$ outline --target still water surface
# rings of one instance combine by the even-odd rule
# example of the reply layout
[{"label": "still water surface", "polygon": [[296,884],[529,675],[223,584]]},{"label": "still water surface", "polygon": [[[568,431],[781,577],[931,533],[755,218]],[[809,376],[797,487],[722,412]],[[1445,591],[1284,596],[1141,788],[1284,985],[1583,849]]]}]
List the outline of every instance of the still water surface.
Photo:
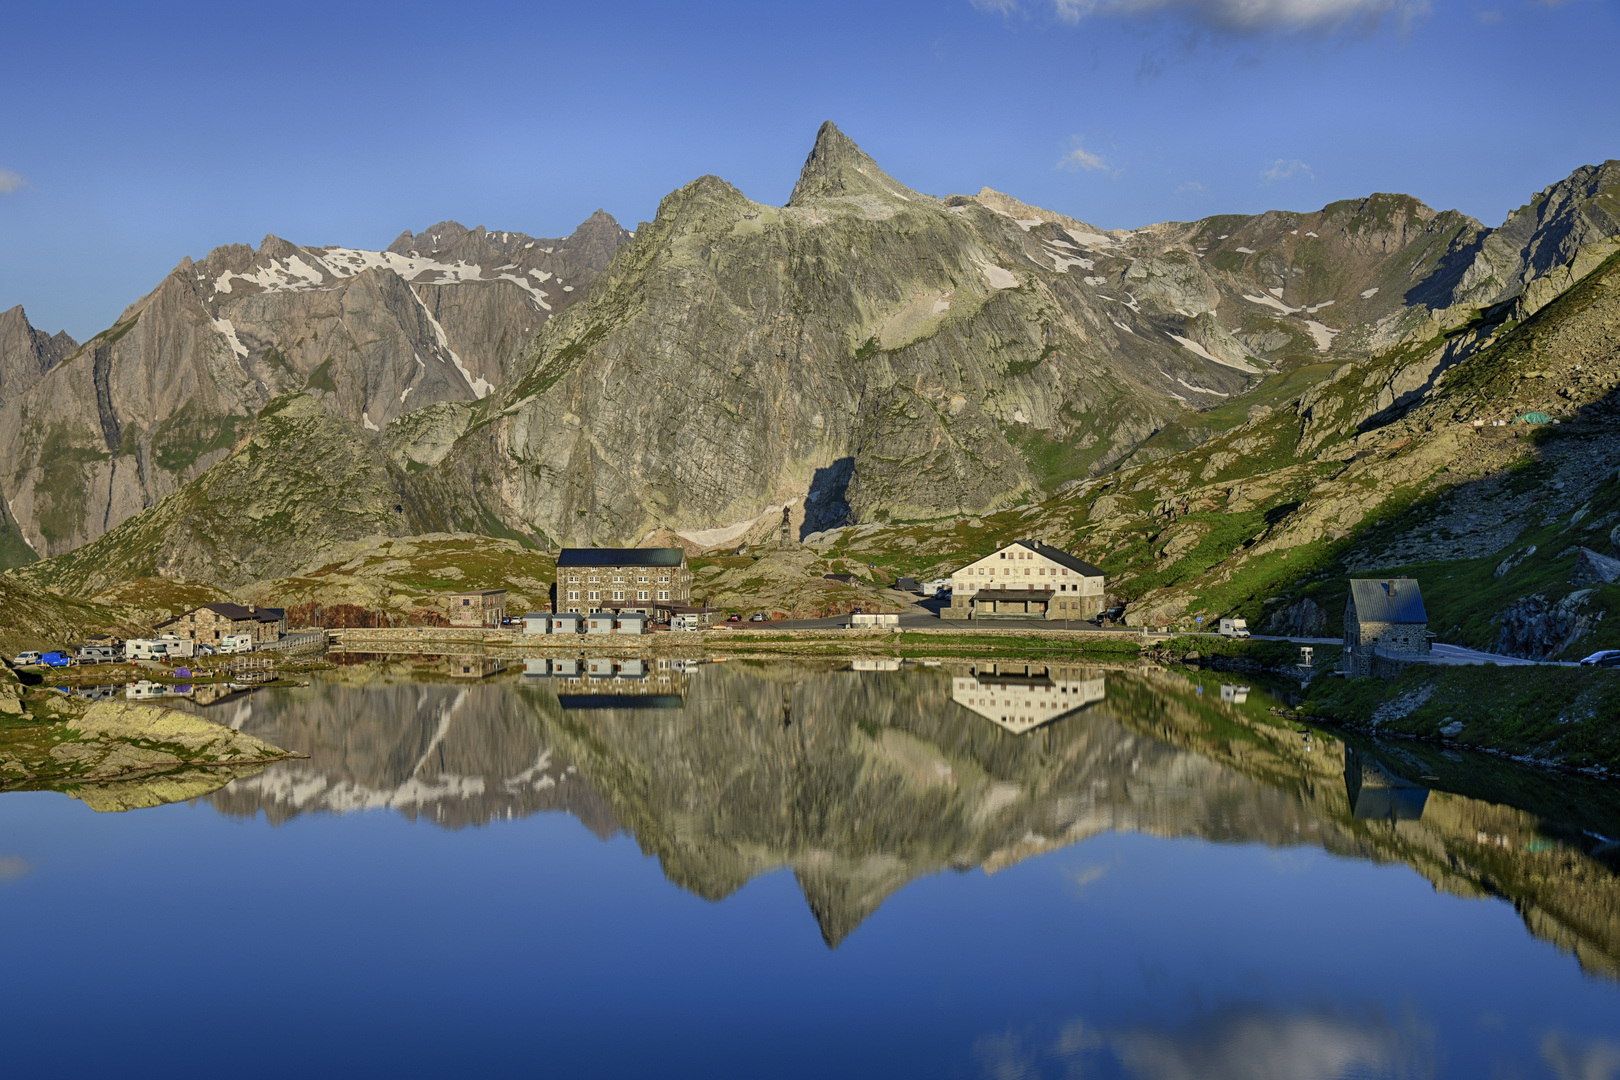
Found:
[{"label": "still water surface", "polygon": [[1614,787],[1413,746],[1352,745],[1272,719],[1266,695],[1168,674],[978,664],[864,672],[833,664],[709,664],[606,678],[447,677],[419,661],[348,666],[295,690],[262,690],[200,711],[308,756],[241,776],[0,797],[0,908],[6,927],[0,1018],[6,1075],[351,1075],[1139,1077],[1549,1077],[1594,1080],[1620,1073],[1620,824]]}]

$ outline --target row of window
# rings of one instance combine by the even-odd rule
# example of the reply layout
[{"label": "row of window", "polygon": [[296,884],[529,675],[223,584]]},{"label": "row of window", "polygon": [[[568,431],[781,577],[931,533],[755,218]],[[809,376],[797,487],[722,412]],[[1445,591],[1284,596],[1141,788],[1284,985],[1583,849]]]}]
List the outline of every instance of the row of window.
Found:
[{"label": "row of window", "polygon": [[[603,590],[588,590],[587,600],[596,601],[603,599],[602,594]],[[624,601],[626,597],[626,590],[612,590],[611,600]],[[651,599],[649,590],[638,590],[635,598],[639,601],[647,601]],[[580,590],[568,590],[567,599],[571,601],[577,601],[581,599]],[[667,589],[658,591],[657,599],[661,601],[670,601],[670,593]]]},{"label": "row of window", "polygon": [[[984,576],[996,576],[995,567],[969,567],[965,572],[971,575]],[[1054,568],[1050,570],[1044,568],[1037,568],[1035,576],[1068,576],[1067,568]],[[1015,576],[1015,570],[1003,567],[1001,576]],[[1031,576],[1031,568],[1025,567],[1021,576]]]},{"label": "row of window", "polygon": [[[647,584],[651,580],[648,575],[643,574],[635,578],[637,584]],[[568,575],[567,581],[571,584],[579,584],[582,580],[580,575]],[[600,583],[603,579],[600,575],[592,574],[586,580],[590,583]],[[622,575],[612,577],[612,583],[619,584],[625,583],[628,579]],[[656,578],[659,583],[667,583],[671,580],[667,573]]]}]

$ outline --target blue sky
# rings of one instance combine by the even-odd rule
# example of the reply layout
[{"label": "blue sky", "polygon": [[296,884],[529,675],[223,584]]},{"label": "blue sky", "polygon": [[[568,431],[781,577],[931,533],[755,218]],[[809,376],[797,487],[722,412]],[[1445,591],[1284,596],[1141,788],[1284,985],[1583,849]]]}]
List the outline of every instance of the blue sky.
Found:
[{"label": "blue sky", "polygon": [[1406,191],[1439,208],[1458,207],[1489,224],[1577,166],[1620,156],[1620,116],[1613,77],[1620,5],[1610,0],[952,0],[934,2],[449,4],[26,4],[0,4],[0,39],[8,43],[0,96],[0,310],[21,302],[35,325],[85,338],[105,327],[184,256],[274,233],[299,243],[377,247],[442,219],[555,237],[601,206],[629,225],[652,216],[662,195],[703,173],[720,174],[758,201],[785,202],[819,122],[831,118],[901,181],[937,195],[991,187],[1108,228],[1276,207],[1303,210],[1375,191]]}]

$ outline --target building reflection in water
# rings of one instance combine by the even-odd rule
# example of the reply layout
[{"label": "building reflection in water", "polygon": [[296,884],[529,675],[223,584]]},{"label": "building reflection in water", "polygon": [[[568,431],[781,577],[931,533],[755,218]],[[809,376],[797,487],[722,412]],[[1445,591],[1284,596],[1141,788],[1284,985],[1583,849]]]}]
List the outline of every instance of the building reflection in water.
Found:
[{"label": "building reflection in water", "polygon": [[479,679],[501,672],[505,665],[503,660],[495,656],[483,655],[462,655],[448,660],[448,672],[452,678]]},{"label": "building reflection in water", "polygon": [[1420,821],[1430,790],[1399,777],[1374,758],[1347,744],[1345,748],[1345,784],[1353,818],[1365,820]]},{"label": "building reflection in water", "polygon": [[1105,679],[1091,670],[1040,665],[992,663],[973,665],[967,674],[954,676],[952,695],[954,701],[1014,734],[1021,734],[1058,719],[1086,706],[1106,699]]},{"label": "building reflection in water", "polygon": [[663,658],[649,662],[640,658],[597,657],[584,659],[531,657],[524,660],[525,678],[548,678],[563,710],[636,709],[679,709],[683,707],[691,676],[697,669],[697,661]]}]

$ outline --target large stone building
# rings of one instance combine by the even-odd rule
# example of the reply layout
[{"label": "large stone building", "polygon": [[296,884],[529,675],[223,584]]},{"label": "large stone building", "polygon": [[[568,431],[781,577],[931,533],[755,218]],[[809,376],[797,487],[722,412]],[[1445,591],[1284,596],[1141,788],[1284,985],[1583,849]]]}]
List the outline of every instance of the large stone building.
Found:
[{"label": "large stone building", "polygon": [[1408,578],[1389,579],[1352,579],[1344,619],[1344,671],[1349,676],[1371,675],[1375,654],[1394,660],[1422,660],[1429,652],[1426,612],[1418,582]]},{"label": "large stone building", "polygon": [[599,611],[638,612],[654,618],[690,608],[692,577],[684,551],[679,548],[610,549],[606,548],[565,548],[558,556],[555,611],[588,615]]},{"label": "large stone building", "polygon": [[276,641],[285,634],[287,626],[285,609],[241,605],[227,602],[206,604],[188,611],[176,618],[155,628],[161,634],[170,634],[204,644],[218,644],[225,635],[250,633],[255,643]]},{"label": "large stone building", "polygon": [[981,619],[1010,618],[1052,620],[1096,618],[1104,607],[1104,575],[1100,569],[1064,551],[1038,541],[1017,541],[953,572],[951,605],[941,614],[948,619]]},{"label": "large stone building", "polygon": [[449,625],[463,627],[501,627],[505,620],[507,592],[502,589],[469,590],[445,594]]}]

